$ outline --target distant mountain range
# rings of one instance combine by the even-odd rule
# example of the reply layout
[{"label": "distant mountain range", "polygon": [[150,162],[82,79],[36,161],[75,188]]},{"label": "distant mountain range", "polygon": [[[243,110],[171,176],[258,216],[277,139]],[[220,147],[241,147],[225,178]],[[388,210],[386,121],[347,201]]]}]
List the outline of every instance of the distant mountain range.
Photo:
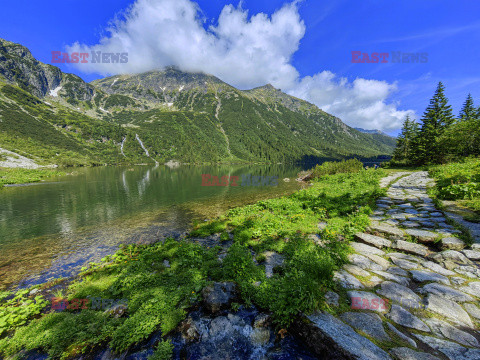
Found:
[{"label": "distant mountain range", "polygon": [[86,83],[79,76],[63,73],[58,67],[38,62],[24,46],[0,39],[0,147],[31,159],[41,164],[77,165],[152,162],[164,163],[172,160],[185,163],[226,162],[297,162],[327,158],[338,159],[351,156],[372,157],[391,154],[395,145],[395,139],[380,132],[360,131],[347,126],[338,118],[324,112],[314,105],[286,94],[268,85],[245,91],[241,91],[213,76],[201,73],[187,73],[173,67],[134,75],[118,75]]}]

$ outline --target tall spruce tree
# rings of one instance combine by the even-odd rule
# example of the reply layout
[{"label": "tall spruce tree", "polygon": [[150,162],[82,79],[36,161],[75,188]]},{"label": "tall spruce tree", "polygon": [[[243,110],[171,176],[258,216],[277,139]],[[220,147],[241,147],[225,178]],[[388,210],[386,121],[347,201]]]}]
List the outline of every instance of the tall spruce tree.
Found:
[{"label": "tall spruce tree", "polygon": [[452,114],[452,110],[444,93],[445,88],[441,81],[439,83],[436,90],[422,118],[422,124],[417,143],[416,150],[416,162],[421,164],[436,163],[441,162],[447,149],[443,149],[439,146],[438,139],[444,132],[455,120]]},{"label": "tall spruce tree", "polygon": [[407,116],[403,124],[402,128],[401,133],[397,139],[396,148],[393,155],[393,160],[398,161],[410,163],[412,160],[412,153],[414,141],[418,134],[419,128],[418,123],[414,120],[410,120],[410,116]]},{"label": "tall spruce tree", "polygon": [[464,103],[459,115],[459,120],[463,121],[467,121],[472,120],[478,117],[478,111],[479,110],[474,107],[474,102],[472,97],[469,93],[466,100]]}]

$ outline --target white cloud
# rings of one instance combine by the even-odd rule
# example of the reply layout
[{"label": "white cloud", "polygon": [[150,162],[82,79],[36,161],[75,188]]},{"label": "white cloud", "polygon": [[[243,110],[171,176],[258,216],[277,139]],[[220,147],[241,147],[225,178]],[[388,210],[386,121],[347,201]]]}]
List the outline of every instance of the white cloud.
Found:
[{"label": "white cloud", "polygon": [[68,52],[89,52],[94,51],[128,53],[128,62],[123,64],[93,63],[77,64],[78,69],[86,73],[98,73],[105,75],[142,72],[175,64],[184,71],[201,71],[212,74],[237,87],[244,89],[269,83],[291,94],[305,99],[314,103],[324,110],[339,117],[349,125],[387,130],[400,127],[404,116],[412,111],[399,111],[396,104],[386,101],[396,89],[396,85],[374,80],[358,79],[351,82],[328,71],[324,71],[309,77],[300,78],[297,70],[291,64],[291,57],[298,49],[306,29],[305,25],[298,12],[297,2],[287,3],[270,16],[261,13],[250,16],[247,10],[229,5],[224,7],[215,24],[205,29],[198,5],[190,0],[137,0],[125,12],[122,20],[116,19],[107,30],[109,34],[92,46],[76,43],[66,48]]},{"label": "white cloud", "polygon": [[351,83],[345,78],[339,78],[334,74],[328,71],[324,71],[311,77],[309,76],[302,78],[290,93],[295,96],[311,101],[325,111],[335,115],[351,126],[369,129],[379,129],[388,131],[400,128],[406,115],[414,116],[414,112],[410,110],[403,111],[397,109],[397,104],[385,102],[397,89],[396,84],[390,84],[384,81],[362,79],[358,78]]}]

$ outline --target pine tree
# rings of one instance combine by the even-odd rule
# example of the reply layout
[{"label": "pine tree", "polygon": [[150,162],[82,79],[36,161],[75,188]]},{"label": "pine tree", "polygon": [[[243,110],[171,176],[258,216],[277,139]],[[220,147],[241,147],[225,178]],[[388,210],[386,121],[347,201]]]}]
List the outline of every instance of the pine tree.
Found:
[{"label": "pine tree", "polygon": [[433,163],[439,163],[442,159],[444,154],[444,150],[439,147],[438,139],[448,127],[452,125],[455,119],[452,114],[452,110],[444,93],[444,86],[440,81],[436,90],[423,116],[421,129],[419,135],[416,157],[418,163],[424,164]]},{"label": "pine tree", "polygon": [[394,152],[393,157],[395,161],[403,161],[409,163],[412,161],[412,156],[414,140],[418,135],[419,128],[418,124],[415,120],[411,120],[408,115],[405,120],[402,128],[401,133],[397,139],[397,143],[396,148]]},{"label": "pine tree", "polygon": [[467,98],[460,112],[459,116],[459,120],[464,121],[466,121],[474,119],[478,117],[478,110],[474,106],[473,98],[472,98],[471,94],[468,94]]}]

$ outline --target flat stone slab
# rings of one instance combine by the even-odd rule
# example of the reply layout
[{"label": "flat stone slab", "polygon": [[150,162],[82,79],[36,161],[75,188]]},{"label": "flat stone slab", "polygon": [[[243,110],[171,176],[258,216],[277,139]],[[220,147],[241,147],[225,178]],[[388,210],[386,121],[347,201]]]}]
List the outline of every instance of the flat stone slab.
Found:
[{"label": "flat stone slab", "polygon": [[430,282],[428,281],[443,283],[441,284],[449,285],[450,283],[449,279],[446,277],[440,274],[434,272],[419,270],[411,270],[410,273],[412,274],[412,278],[417,282]]},{"label": "flat stone slab", "polygon": [[401,360],[440,360],[439,358],[427,353],[415,351],[409,348],[403,347],[399,348],[395,348],[390,351],[391,354],[395,356],[396,359]]},{"label": "flat stone slab", "polygon": [[391,263],[387,260],[384,258],[377,255],[371,254],[366,254],[365,256],[369,259],[371,260],[382,267],[382,270],[384,270],[388,269],[391,265]]},{"label": "flat stone slab", "polygon": [[432,330],[435,335],[449,339],[466,346],[473,347],[478,347],[479,344],[475,337],[470,334],[455,327],[443,321],[436,319],[426,319],[425,321],[429,326]]},{"label": "flat stone slab", "polygon": [[391,245],[391,241],[381,237],[369,234],[363,233],[357,233],[356,235],[355,233],[355,238],[360,241],[374,246],[378,248],[390,247]]},{"label": "flat stone slab", "polygon": [[396,327],[389,322],[386,323],[390,331],[391,331],[398,337],[402,340],[407,343],[411,346],[415,348],[417,348],[417,345],[415,341],[403,333],[399,331]]},{"label": "flat stone slab", "polygon": [[364,291],[348,291],[347,294],[351,303],[351,308],[358,310],[370,310],[382,313],[388,312],[388,301],[373,293]]},{"label": "flat stone slab", "polygon": [[480,349],[467,348],[453,342],[448,341],[435,338],[430,336],[426,336],[418,334],[414,334],[417,338],[429,346],[447,356],[451,360],[476,360],[480,359]]},{"label": "flat stone slab", "polygon": [[476,260],[476,261],[480,260],[480,251],[472,250],[463,250],[462,252],[468,259],[472,260]]},{"label": "flat stone slab", "polygon": [[331,315],[326,313],[318,313],[299,320],[292,325],[292,332],[302,339],[304,343],[309,344],[310,350],[314,352],[319,358],[369,360],[392,360],[391,356],[366,338],[358,334],[353,328]]},{"label": "flat stone slab", "polygon": [[476,305],[472,304],[464,304],[464,307],[468,314],[472,317],[478,320],[480,320],[480,310]]},{"label": "flat stone slab", "polygon": [[409,235],[415,238],[419,241],[422,242],[434,242],[439,236],[439,234],[432,232],[424,230],[411,229],[407,229],[406,232]]},{"label": "flat stone slab", "polygon": [[422,266],[442,275],[447,276],[452,276],[456,274],[456,273],[441,266],[434,262],[430,261],[422,261],[421,264]]},{"label": "flat stone slab", "polygon": [[354,254],[350,254],[348,257],[351,263],[365,270],[384,270],[384,268],[378,264],[374,262],[365,256],[364,255]]},{"label": "flat stone slab", "polygon": [[347,264],[343,266],[343,269],[355,276],[369,277],[371,274],[367,271],[355,265],[351,264]]},{"label": "flat stone slab", "polygon": [[408,275],[408,272],[404,270],[399,267],[394,266],[394,267],[389,268],[386,272],[390,273],[394,275],[405,277],[409,276]]},{"label": "flat stone slab", "polygon": [[413,308],[417,308],[422,306],[421,298],[410,289],[402,285],[390,281],[386,281],[381,284],[381,288],[376,292],[379,294],[406,307]]},{"label": "flat stone slab", "polygon": [[361,289],[365,287],[359,280],[352,275],[346,271],[342,270],[339,271],[335,273],[334,274],[334,278],[333,276],[334,281],[338,282],[343,288],[348,289]]},{"label": "flat stone slab", "polygon": [[367,335],[377,340],[382,342],[391,341],[391,339],[385,331],[384,329],[382,320],[379,315],[373,313],[351,312],[347,312],[340,315],[340,319],[358,331],[361,331]]},{"label": "flat stone slab", "polygon": [[419,292],[423,294],[431,293],[432,294],[437,295],[446,299],[457,302],[473,302],[475,301],[473,297],[458,290],[441,284],[435,283],[431,283],[426,285],[419,289]]},{"label": "flat stone slab", "polygon": [[425,299],[426,309],[433,312],[441,315],[447,318],[454,323],[465,325],[471,328],[475,328],[469,316],[465,310],[461,306],[454,302],[434,294],[429,294],[427,298]]},{"label": "flat stone slab", "polygon": [[429,252],[428,248],[423,245],[410,242],[401,240],[397,240],[392,244],[392,248],[399,250],[400,250],[413,254],[422,256],[426,256],[430,253]]},{"label": "flat stone slab", "polygon": [[415,262],[413,262],[399,258],[393,257],[391,259],[394,264],[403,269],[409,270],[418,268],[419,266],[419,264]]},{"label": "flat stone slab", "polygon": [[429,327],[425,323],[405,309],[399,305],[393,304],[390,311],[386,316],[386,317],[390,319],[394,322],[402,326],[426,332],[430,332]]},{"label": "flat stone slab", "polygon": [[455,237],[445,237],[447,238],[442,238],[441,241],[442,245],[441,246],[443,250],[462,250],[465,246],[464,242],[462,240]]},{"label": "flat stone slab", "polygon": [[393,281],[398,283],[404,286],[408,286],[410,282],[408,278],[390,273],[391,272],[381,271],[372,271],[376,274],[385,278],[385,279]]},{"label": "flat stone slab", "polygon": [[375,247],[361,243],[355,242],[351,242],[350,244],[353,249],[358,252],[364,255],[367,254],[371,254],[378,255],[382,256],[385,255],[385,252]]},{"label": "flat stone slab", "polygon": [[405,236],[404,232],[400,229],[396,227],[385,224],[373,224],[369,226],[371,230],[377,233],[382,234],[387,237],[391,239],[403,239]]},{"label": "flat stone slab", "polygon": [[453,250],[446,250],[436,254],[432,258],[433,260],[449,270],[453,270],[459,267],[457,265],[473,265],[472,261],[467,258],[463,253]]},{"label": "flat stone slab", "polygon": [[480,282],[472,282],[465,286],[461,287],[460,289],[461,291],[475,296],[480,298]]}]

